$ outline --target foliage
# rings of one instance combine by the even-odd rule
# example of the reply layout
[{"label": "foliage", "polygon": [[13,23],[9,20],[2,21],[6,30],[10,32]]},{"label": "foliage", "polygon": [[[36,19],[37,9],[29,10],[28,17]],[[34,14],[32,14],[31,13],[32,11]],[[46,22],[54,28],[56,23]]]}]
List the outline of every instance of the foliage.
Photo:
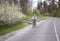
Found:
[{"label": "foliage", "polygon": [[60,11],[56,10],[55,11],[54,9],[53,14],[52,16],[56,17],[60,17]]},{"label": "foliage", "polygon": [[33,15],[33,11],[29,8],[28,7],[26,14],[28,16],[32,16]]},{"label": "foliage", "polygon": [[0,27],[0,36],[3,35],[4,35],[11,32],[24,28],[26,25],[27,24],[19,23],[17,24],[16,24],[12,26],[8,26],[4,25],[5,26]]},{"label": "foliage", "polygon": [[27,9],[29,6],[28,7],[29,2],[28,4],[29,0],[20,0],[20,4],[22,9],[22,12],[25,14],[27,10]]},{"label": "foliage", "polygon": [[8,4],[1,4],[0,7],[0,25],[3,24],[14,24],[18,21],[20,21],[20,20],[24,15],[19,11],[18,10],[17,6],[11,6]]},{"label": "foliage", "polygon": [[38,16],[42,16],[41,15],[40,11],[36,9],[35,11],[34,9],[33,15],[34,13]]}]

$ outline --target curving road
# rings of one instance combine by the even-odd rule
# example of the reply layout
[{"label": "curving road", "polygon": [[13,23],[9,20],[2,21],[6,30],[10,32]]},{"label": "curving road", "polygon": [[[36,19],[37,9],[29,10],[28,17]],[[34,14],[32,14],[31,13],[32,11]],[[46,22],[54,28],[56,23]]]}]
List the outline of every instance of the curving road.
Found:
[{"label": "curving road", "polygon": [[40,23],[38,23],[36,28],[32,28],[31,25],[28,30],[27,28],[25,32],[24,30],[21,34],[18,30],[18,33],[5,41],[60,41],[60,19],[56,18],[50,18],[45,21]]}]

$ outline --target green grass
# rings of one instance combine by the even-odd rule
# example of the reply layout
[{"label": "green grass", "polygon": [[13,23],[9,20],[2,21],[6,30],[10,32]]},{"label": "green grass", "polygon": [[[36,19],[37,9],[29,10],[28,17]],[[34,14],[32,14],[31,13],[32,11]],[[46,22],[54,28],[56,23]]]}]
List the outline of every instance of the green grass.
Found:
[{"label": "green grass", "polygon": [[26,24],[21,23],[11,26],[5,26],[7,25],[0,27],[0,36],[3,35],[4,35],[13,31],[15,31],[23,28],[27,25]]}]

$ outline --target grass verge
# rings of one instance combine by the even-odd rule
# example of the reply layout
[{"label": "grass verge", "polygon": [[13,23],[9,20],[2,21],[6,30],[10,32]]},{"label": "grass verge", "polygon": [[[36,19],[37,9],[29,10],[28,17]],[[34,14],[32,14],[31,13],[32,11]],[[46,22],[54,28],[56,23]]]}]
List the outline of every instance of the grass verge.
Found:
[{"label": "grass verge", "polygon": [[0,36],[3,35],[4,35],[13,31],[15,31],[23,28],[27,25],[26,24],[20,23],[12,26],[8,26],[0,27]]}]

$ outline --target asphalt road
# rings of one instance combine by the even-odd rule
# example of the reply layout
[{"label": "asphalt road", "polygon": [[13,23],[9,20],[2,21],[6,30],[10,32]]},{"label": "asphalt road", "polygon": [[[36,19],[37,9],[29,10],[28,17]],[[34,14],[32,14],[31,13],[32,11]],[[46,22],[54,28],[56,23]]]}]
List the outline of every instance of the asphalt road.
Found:
[{"label": "asphalt road", "polygon": [[41,23],[37,24],[36,28],[29,27],[31,28],[25,31],[24,30],[22,34],[20,33],[18,33],[12,37],[6,40],[7,41],[60,41],[60,19],[56,18],[58,19],[53,18],[49,18],[51,19],[48,19],[45,21]]}]

